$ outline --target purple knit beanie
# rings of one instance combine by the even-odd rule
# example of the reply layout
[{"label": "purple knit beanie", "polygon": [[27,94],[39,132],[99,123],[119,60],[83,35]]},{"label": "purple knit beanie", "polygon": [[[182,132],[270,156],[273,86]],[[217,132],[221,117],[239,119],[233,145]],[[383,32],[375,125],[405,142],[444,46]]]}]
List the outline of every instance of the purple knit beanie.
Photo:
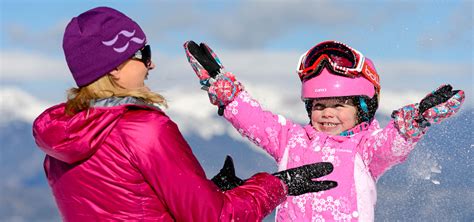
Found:
[{"label": "purple knit beanie", "polygon": [[78,16],[73,18],[66,27],[63,39],[63,48],[66,60],[77,86],[81,87],[89,84],[93,82],[111,71],[133,56],[135,52],[142,48],[146,43],[146,37],[144,33],[137,23],[122,13],[114,9],[106,7],[98,7],[82,13]]}]

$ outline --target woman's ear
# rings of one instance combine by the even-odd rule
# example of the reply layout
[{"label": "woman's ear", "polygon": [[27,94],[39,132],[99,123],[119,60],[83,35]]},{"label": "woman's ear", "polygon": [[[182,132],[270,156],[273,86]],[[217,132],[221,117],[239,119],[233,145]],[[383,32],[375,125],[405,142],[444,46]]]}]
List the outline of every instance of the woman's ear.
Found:
[{"label": "woman's ear", "polygon": [[117,80],[120,79],[120,69],[118,68],[114,68],[113,70],[108,73],[113,77],[113,79]]}]

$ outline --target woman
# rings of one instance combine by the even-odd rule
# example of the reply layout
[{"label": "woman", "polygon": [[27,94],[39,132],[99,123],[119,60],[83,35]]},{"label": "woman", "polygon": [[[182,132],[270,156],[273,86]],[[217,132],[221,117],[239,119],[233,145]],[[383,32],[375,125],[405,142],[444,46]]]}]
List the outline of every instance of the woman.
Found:
[{"label": "woman", "polygon": [[272,175],[265,173],[256,174],[234,190],[223,191],[205,177],[205,173],[175,124],[155,105],[166,106],[166,101],[161,95],[151,92],[144,83],[149,71],[155,67],[151,59],[150,46],[146,45],[146,36],[138,24],[119,11],[105,7],[98,7],[85,12],[71,20],[66,28],[63,41],[63,47],[67,63],[78,87],[70,90],[67,102],[49,108],[36,119],[33,126],[33,132],[37,145],[47,154],[44,163],[45,172],[60,212],[65,221],[117,220],[164,221],[228,221],[232,220],[251,221],[261,220],[289,195],[297,195],[336,187],[336,182],[328,181],[315,182],[310,180],[331,173],[332,165],[323,163],[284,171]]}]

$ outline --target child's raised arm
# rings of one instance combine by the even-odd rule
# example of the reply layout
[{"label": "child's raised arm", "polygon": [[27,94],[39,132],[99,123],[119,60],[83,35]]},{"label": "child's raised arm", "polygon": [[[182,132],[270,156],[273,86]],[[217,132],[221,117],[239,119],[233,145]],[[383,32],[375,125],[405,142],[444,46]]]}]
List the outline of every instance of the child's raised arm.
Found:
[{"label": "child's raised arm", "polygon": [[443,120],[450,117],[458,112],[465,99],[464,91],[460,90],[452,90],[451,85],[443,85],[427,95],[418,103],[407,105],[397,110],[392,113],[392,120],[386,128],[374,133],[367,140],[364,144],[364,148],[371,154],[370,169],[375,178],[379,177],[388,169],[394,165],[405,160],[418,141],[426,132],[429,126],[434,123],[439,123]]},{"label": "child's raised arm", "polygon": [[464,90],[453,90],[451,85],[443,85],[426,96],[418,103],[408,105],[396,110],[392,113],[392,117],[395,121],[395,125],[399,131],[406,139],[413,140],[421,138],[432,123],[439,123],[443,120],[450,117],[458,112],[465,99]]},{"label": "child's raised arm", "polygon": [[293,124],[281,116],[263,110],[258,102],[250,97],[244,90],[242,85],[231,72],[226,72],[217,55],[204,43],[197,44],[193,41],[189,41],[184,44],[185,51],[188,61],[194,70],[198,77],[203,90],[207,91],[211,103],[219,107],[218,114],[223,115],[225,110],[226,114],[225,116],[241,134],[265,150],[279,162],[283,154],[284,149],[279,146],[281,141],[285,139],[288,132]]}]

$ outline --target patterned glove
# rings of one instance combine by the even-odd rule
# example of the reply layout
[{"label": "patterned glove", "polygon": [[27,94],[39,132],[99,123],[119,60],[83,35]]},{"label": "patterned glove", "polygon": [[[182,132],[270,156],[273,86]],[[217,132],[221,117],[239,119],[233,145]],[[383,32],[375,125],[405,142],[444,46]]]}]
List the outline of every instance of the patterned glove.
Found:
[{"label": "patterned glove", "polygon": [[213,182],[215,184],[223,191],[229,190],[241,185],[244,181],[236,176],[233,162],[232,158],[228,155],[227,154],[223,167],[218,174],[211,179]]},{"label": "patterned glove", "polygon": [[429,126],[433,123],[438,123],[445,119],[450,117],[458,112],[465,98],[464,91],[462,90],[452,90],[452,85],[443,85],[426,96],[418,103],[405,106],[398,110],[393,111],[392,118],[394,119],[395,125],[403,136],[408,139],[419,139],[426,131],[428,126]]},{"label": "patterned glove", "polygon": [[222,116],[225,106],[228,104],[243,90],[242,84],[236,80],[233,74],[225,71],[219,59],[216,55],[205,43],[201,43],[198,45],[193,41],[188,41],[184,43],[184,47],[188,61],[199,78],[202,89],[207,91],[212,104],[219,106],[218,114]]}]

